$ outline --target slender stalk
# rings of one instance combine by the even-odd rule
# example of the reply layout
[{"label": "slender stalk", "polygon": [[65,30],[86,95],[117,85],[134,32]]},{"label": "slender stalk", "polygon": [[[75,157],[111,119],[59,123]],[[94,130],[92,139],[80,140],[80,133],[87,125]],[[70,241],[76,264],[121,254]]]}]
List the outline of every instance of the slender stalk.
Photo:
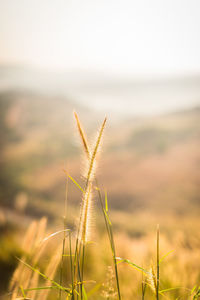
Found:
[{"label": "slender stalk", "polygon": [[160,276],[159,261],[159,233],[160,233],[159,229],[159,225],[157,225],[157,272],[156,277],[157,281],[156,284],[156,300],[159,300],[159,282]]},{"label": "slender stalk", "polygon": [[69,231],[69,245],[70,261],[71,276],[72,290],[72,300],[74,300],[74,279],[73,268],[72,253],[71,238],[71,231]]},{"label": "slender stalk", "polygon": [[84,269],[85,255],[85,244],[83,244],[82,251],[82,257],[81,272],[82,277],[81,290],[81,296],[83,296],[83,282],[84,278],[83,280],[84,273]]},{"label": "slender stalk", "polygon": [[[142,271],[142,300],[146,299],[145,298],[146,282],[144,280],[144,274]],[[142,267],[143,267],[143,266],[142,265]]]},{"label": "slender stalk", "polygon": [[115,271],[116,283],[117,285],[118,299],[121,300],[121,296],[119,280],[117,264],[116,257],[115,245],[113,235],[112,229],[112,225],[108,223],[108,221],[105,214],[104,208],[103,201],[102,197],[101,192],[98,186],[98,182],[97,179],[95,179],[98,193],[99,198],[101,207],[103,213],[104,219],[106,226],[106,228],[108,235],[110,243],[111,249],[113,256],[113,260]]},{"label": "slender stalk", "polygon": [[[65,231],[64,234],[62,249],[62,256],[60,270],[60,282],[59,282],[62,287],[63,277],[63,268],[64,262],[65,246]],[[63,291],[59,290],[59,300],[61,300],[62,292]]]},{"label": "slender stalk", "polygon": [[79,276],[81,280],[80,281],[81,300],[83,296],[83,281],[82,283],[84,272],[85,248],[87,240],[88,228],[88,224],[90,216],[91,197],[90,192],[91,194],[91,185],[94,178],[97,156],[101,142],[107,118],[105,118],[102,124],[94,147],[91,152],[88,145],[87,138],[79,120],[78,116],[75,111],[74,114],[76,120],[77,126],[79,133],[83,146],[83,148],[86,154],[88,165],[86,176],[86,180],[85,193],[83,191],[83,203],[81,211],[77,233],[74,266],[74,272],[76,275],[76,263],[81,263],[81,267],[79,271],[80,272]]},{"label": "slender stalk", "polygon": [[74,274],[74,278],[76,282],[76,275],[77,267],[77,263],[78,249],[78,241],[79,229],[78,227],[78,231],[77,235],[75,248],[74,261],[74,272],[73,270]]},{"label": "slender stalk", "polygon": [[82,284],[83,279],[82,281],[81,263],[81,245],[80,243],[80,248],[78,252],[78,256],[77,263],[78,261],[77,267],[78,271],[79,279],[80,284],[77,282],[80,294],[81,294],[81,299],[83,299],[83,295]]},{"label": "slender stalk", "polygon": [[[63,228],[64,229],[63,234],[64,234],[63,237],[62,254],[62,256],[60,268],[60,284],[62,287],[63,275],[64,258],[65,249],[66,235],[65,230],[67,226],[66,221],[67,207],[68,191],[68,178],[67,176],[66,187],[65,195],[64,208]],[[61,300],[62,295],[62,291],[60,289],[59,291],[59,300]]]},{"label": "slender stalk", "polygon": [[[64,262],[65,246],[65,239],[66,241],[65,230],[64,232],[63,240],[62,249],[62,256],[60,268],[60,285],[62,285],[63,279],[63,270]],[[59,300],[61,300],[62,295],[62,291],[60,289],[59,291]],[[64,231],[66,227],[65,226],[65,217],[64,220]]]},{"label": "slender stalk", "polygon": [[88,237],[89,231],[88,233],[89,228],[90,216],[91,196],[91,185],[89,182],[86,188],[87,188],[86,194],[85,192],[84,196],[81,211],[80,222],[80,226],[79,230],[80,234],[79,239],[79,248],[80,266],[80,270],[82,281],[80,282],[81,296],[81,300],[83,296],[83,280],[84,268],[84,264],[85,248]]},{"label": "slender stalk", "polygon": [[21,291],[24,299],[26,299],[25,291],[24,290],[22,286],[20,286]]},{"label": "slender stalk", "polygon": [[[79,243],[79,237],[78,239],[79,233],[80,230],[78,228],[78,231],[76,241],[74,260],[73,273],[74,283],[74,287],[71,288],[75,289],[76,284],[78,283],[78,278],[80,283],[82,282],[81,270],[80,265],[81,249],[81,243]],[[82,294],[82,287],[80,290]],[[80,285],[77,286],[80,287]]]},{"label": "slender stalk", "polygon": [[115,270],[116,280],[117,286],[118,296],[119,300],[121,300],[121,296],[120,289],[119,280],[118,271],[116,257],[115,245],[113,235],[112,229],[111,225],[109,225],[110,229],[111,241],[112,241],[111,245],[113,253],[113,259]]}]

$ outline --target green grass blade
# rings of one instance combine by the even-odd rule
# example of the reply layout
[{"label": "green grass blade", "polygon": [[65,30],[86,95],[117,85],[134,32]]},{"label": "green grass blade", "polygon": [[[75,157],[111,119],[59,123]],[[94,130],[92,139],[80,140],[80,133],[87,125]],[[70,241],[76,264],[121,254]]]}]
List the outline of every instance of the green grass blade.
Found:
[{"label": "green grass blade", "polygon": [[83,296],[85,300],[89,300],[88,299],[85,289],[83,284],[82,286]]},{"label": "green grass blade", "polygon": [[21,291],[24,298],[25,300],[26,296],[25,291],[21,285],[20,287]]},{"label": "green grass blade", "polygon": [[105,209],[103,207],[103,211],[108,222],[111,227],[112,225],[112,224],[107,213]]},{"label": "green grass blade", "polygon": [[92,296],[92,295],[98,291],[102,285],[101,284],[97,284],[94,286],[95,287],[91,289],[88,293],[88,297]]},{"label": "green grass blade", "polygon": [[117,262],[118,264],[123,262],[128,264],[132,267],[133,267],[142,272],[143,272],[148,275],[150,275],[152,274],[143,268],[139,266],[127,259],[119,258],[121,257],[116,257],[116,260],[120,260]]},{"label": "green grass blade", "polygon": [[171,287],[173,288],[169,288],[158,291],[161,293],[163,293],[175,290],[182,289],[186,290],[191,291],[190,289],[183,287]]},{"label": "green grass blade", "polygon": [[109,239],[110,244],[112,253],[113,255],[113,260],[115,271],[115,276],[117,285],[118,299],[121,300],[121,295],[119,281],[117,265],[115,249],[115,245],[113,235],[112,229],[112,225],[110,220],[108,216],[108,214],[105,209],[103,203],[103,199],[99,187],[97,179],[95,180],[96,182],[97,190],[101,207],[103,214],[106,227],[107,232]]},{"label": "green grass blade", "polygon": [[105,191],[105,211],[108,212],[108,202],[107,195],[107,191]]},{"label": "green grass blade", "polygon": [[197,287],[197,285],[196,285],[192,288],[191,292],[191,296],[192,295]]},{"label": "green grass blade", "polygon": [[79,188],[82,193],[85,193],[84,189],[80,186],[74,178],[68,174],[66,170],[63,170],[64,172],[71,181]]},{"label": "green grass blade", "polygon": [[164,255],[163,255],[159,261],[159,264],[161,264],[164,259],[173,252],[175,251],[173,250],[172,250],[168,252]]},{"label": "green grass blade", "polygon": [[37,290],[53,289],[58,289],[58,287],[56,286],[41,286],[43,287],[30,288],[24,289],[25,292]]},{"label": "green grass blade", "polygon": [[39,274],[40,276],[49,281],[60,289],[68,293],[70,293],[69,289],[64,287],[63,287],[59,284],[53,280],[51,279],[47,276],[41,272],[37,269],[33,267],[27,263],[23,261],[17,257],[16,256],[17,260],[18,260],[23,264],[33,271]]}]

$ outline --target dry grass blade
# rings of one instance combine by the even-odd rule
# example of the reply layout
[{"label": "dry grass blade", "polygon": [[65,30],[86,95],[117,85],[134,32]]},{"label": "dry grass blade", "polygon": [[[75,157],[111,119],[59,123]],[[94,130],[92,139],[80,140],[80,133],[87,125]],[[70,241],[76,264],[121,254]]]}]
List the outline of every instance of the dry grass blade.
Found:
[{"label": "dry grass blade", "polygon": [[[46,222],[47,222],[46,218],[42,218],[39,222],[33,221],[29,226],[22,245],[22,248],[26,254],[22,258],[23,261],[28,261],[26,260],[31,259],[33,265],[37,264],[38,261],[44,251],[46,244],[41,245],[41,241],[44,237],[45,232],[46,228]],[[20,285],[24,289],[30,288],[36,285],[38,278],[31,269],[29,269],[20,261],[11,279],[10,283],[10,287],[9,287],[12,292],[12,300],[17,298]]]},{"label": "dry grass blade", "polygon": [[[62,244],[57,247],[57,248],[54,255],[52,255],[51,259],[45,271],[45,275],[52,280],[54,279],[56,272],[62,256]],[[48,296],[50,290],[49,289],[45,289],[39,294],[38,299],[41,299],[46,300]],[[50,283],[47,279],[46,283],[47,287]]]},{"label": "dry grass blade", "polygon": [[[30,289],[32,287],[36,287],[38,284],[39,278],[39,274],[34,272],[34,273],[31,279],[30,283],[29,287],[30,285]],[[38,290],[35,290],[27,292],[27,296],[31,299],[35,299],[37,291]]]},{"label": "dry grass blade", "polygon": [[[21,263],[19,263],[17,268],[15,270],[11,278],[9,286],[9,291],[10,289],[12,291],[12,295],[11,300],[13,300],[17,297],[20,284],[21,285],[26,285],[30,276],[30,270],[29,270]],[[35,221],[33,221],[28,228],[27,232],[26,232],[24,240],[22,246],[22,250],[29,254],[34,244],[34,240],[36,235],[37,227],[37,222]],[[25,257],[22,258],[25,260]]]}]

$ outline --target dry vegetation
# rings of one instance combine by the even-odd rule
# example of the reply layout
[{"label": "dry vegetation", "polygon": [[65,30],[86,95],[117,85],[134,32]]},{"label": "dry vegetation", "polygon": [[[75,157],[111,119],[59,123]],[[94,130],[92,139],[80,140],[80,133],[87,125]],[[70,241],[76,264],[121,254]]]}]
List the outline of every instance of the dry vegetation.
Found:
[{"label": "dry vegetation", "polygon": [[[6,119],[12,134],[2,151],[8,172],[4,173],[10,181],[9,192],[5,189],[0,214],[0,227],[2,235],[0,251],[1,275],[1,292],[3,299],[67,299],[121,299],[159,299],[200,299],[198,288],[200,283],[199,184],[199,164],[200,160],[199,145],[199,109],[181,113],[173,114],[155,119],[130,121],[120,125],[120,129],[107,128],[109,139],[105,141],[102,155],[98,164],[98,177],[96,172],[97,156],[101,142],[103,130],[89,144],[77,117],[79,134],[83,145],[84,158],[77,159],[78,149],[72,138],[72,125],[65,130],[58,127],[58,117],[63,106],[58,104],[53,123],[55,128],[49,131],[48,126],[53,118],[46,118],[42,124],[35,105],[37,120],[23,113],[23,106],[27,106],[25,112],[29,104],[22,99],[17,101],[17,106],[12,104]],[[160,226],[159,254],[161,261],[159,265],[159,287],[157,283],[157,241],[156,226],[159,222]],[[64,203],[66,179],[66,172],[80,184],[84,192],[68,177],[68,185],[67,210]],[[12,128],[17,128],[18,137],[13,137]],[[67,155],[70,159],[67,165],[63,163]],[[45,218],[39,219],[44,215],[48,215],[48,228]],[[64,228],[70,230],[63,231],[63,215],[65,215]],[[52,106],[49,110],[49,117],[54,110]],[[78,209],[82,200],[81,214]],[[6,294],[8,287],[12,295]],[[63,143],[66,133],[67,143]],[[24,239],[24,233],[28,226],[28,230]],[[21,257],[17,266],[17,258]],[[60,129],[61,135],[56,136]],[[80,164],[82,172],[80,177]]]},{"label": "dry vegetation", "polygon": [[[116,210],[109,211],[109,203],[106,192],[98,185],[96,178],[96,167],[106,119],[104,121],[97,136],[95,144],[90,147],[77,115],[75,114],[78,129],[83,146],[85,157],[84,179],[79,183],[65,170],[67,178],[67,193],[64,207],[64,229],[51,234],[46,232],[46,218],[30,223],[21,248],[23,254],[11,278],[9,288],[11,292],[11,299],[134,299],[199,299],[200,265],[200,244],[198,215],[185,213],[181,206],[188,205],[187,193],[196,195],[195,179],[188,182],[188,178],[198,177],[198,173],[195,167],[195,163],[199,158],[196,148],[197,139],[191,143],[184,143],[184,149],[181,153],[177,146],[168,152],[165,160],[155,156],[147,157],[141,160],[129,155],[128,160],[123,160],[117,155],[121,169],[120,174],[126,174],[126,180],[121,182],[118,187],[121,191],[121,196],[125,201],[127,196],[126,191],[131,195],[136,193],[144,208],[132,213]],[[82,201],[79,219],[77,209],[67,206],[70,194],[69,181],[75,186]],[[113,163],[112,170],[109,174],[110,178],[101,178],[104,182],[108,181],[111,194],[115,191],[115,181],[117,177],[117,166]],[[177,200],[174,204],[174,214],[172,208],[165,202],[169,197],[168,192],[171,196],[175,195]],[[128,161],[136,165],[134,172],[129,174]],[[176,189],[180,189],[185,198],[178,199]],[[190,163],[182,163],[188,152],[190,156]],[[125,206],[124,210],[133,209],[133,207],[126,208],[126,201],[122,205],[122,200],[118,200],[121,206]],[[141,201],[149,196],[149,205]],[[104,170],[105,174],[109,164],[104,161]],[[166,184],[170,187],[170,191],[163,190]],[[99,201],[94,210],[94,198]],[[170,164],[171,159],[177,162],[175,166]],[[159,221],[162,234],[156,226]],[[163,208],[158,201],[162,197],[161,201]],[[112,163],[113,158],[108,156]],[[190,210],[194,209],[192,204]]]}]

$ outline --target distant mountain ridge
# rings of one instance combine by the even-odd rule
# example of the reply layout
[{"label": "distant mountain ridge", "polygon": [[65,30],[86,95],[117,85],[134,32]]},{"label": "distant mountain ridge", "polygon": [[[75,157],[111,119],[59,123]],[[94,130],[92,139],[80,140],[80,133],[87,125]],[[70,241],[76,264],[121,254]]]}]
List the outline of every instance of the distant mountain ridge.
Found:
[{"label": "distant mountain ridge", "polygon": [[13,90],[26,90],[31,92],[48,96],[60,96],[75,99],[76,102],[105,113],[117,113],[123,115],[139,115],[158,114],[166,112],[172,112],[179,109],[192,107],[200,105],[200,75],[179,76],[172,78],[116,78],[107,76],[102,74],[92,73],[88,71],[52,71],[37,69],[31,67],[11,66],[4,66],[0,65],[0,91]]}]

